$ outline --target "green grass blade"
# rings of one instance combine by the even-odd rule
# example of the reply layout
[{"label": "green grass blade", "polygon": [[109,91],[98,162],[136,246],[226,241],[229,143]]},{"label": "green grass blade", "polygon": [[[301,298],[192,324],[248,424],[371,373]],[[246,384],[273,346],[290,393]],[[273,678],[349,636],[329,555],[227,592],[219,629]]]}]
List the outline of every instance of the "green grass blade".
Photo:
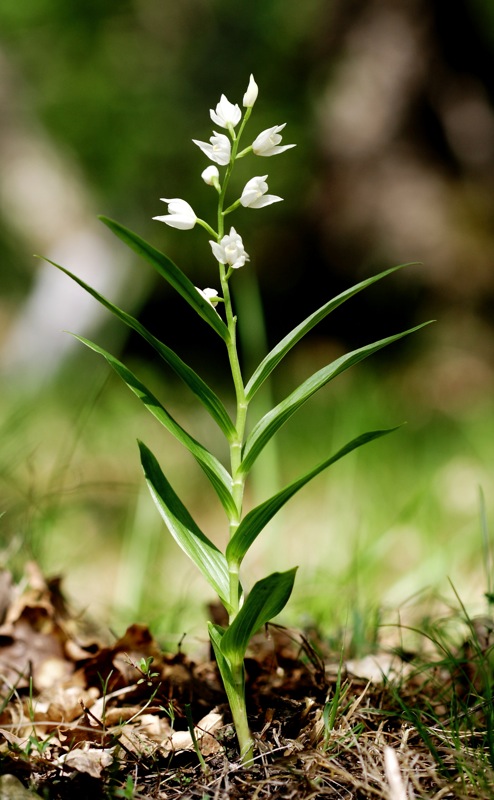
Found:
[{"label": "green grass blade", "polygon": [[223,404],[211,388],[172,350],[154,336],[136,319],[118,307],[78,277],[68,270],[47,258],[43,259],[54,266],[69,277],[125,324],[136,332],[155,349],[162,358],[176,373],[198,398],[223,432],[226,438],[230,440],[235,434],[235,428]]},{"label": "green grass blade", "polygon": [[240,564],[246,553],[261,531],[287,501],[304,486],[324,470],[354,450],[369,442],[395,431],[397,427],[393,428],[368,432],[361,435],[352,440],[330,457],[317,465],[311,470],[298,479],[291,483],[279,492],[253,509],[244,517],[227,547],[226,556],[229,563]]},{"label": "green grass blade", "polygon": [[143,470],[153,499],[173,538],[195,564],[218,595],[226,608],[230,613],[229,596],[229,583],[227,562],[225,557],[219,550],[199,528],[165,477],[154,455],[143,443],[139,442]]},{"label": "green grass blade", "polygon": [[276,572],[257,582],[252,589],[237,616],[221,638],[220,646],[223,656],[227,658],[232,665],[238,665],[243,661],[248,644],[254,633],[278,614],[285,607],[293,588],[297,567],[282,573]]},{"label": "green grass blade", "polygon": [[181,444],[185,446],[194,457],[209,479],[229,517],[237,515],[236,507],[231,492],[231,477],[227,471],[214,455],[187,433],[173,418],[144,384],[121,362],[98,345],[80,336],[73,335],[80,341],[88,347],[104,357],[108,363],[144,405],[153,415]]},{"label": "green grass blade", "polygon": [[426,322],[405,331],[370,344],[344,355],[315,373],[299,386],[295,391],[263,417],[252,430],[244,445],[241,469],[245,475],[250,469],[263,448],[280,427],[316,392],[338,375],[384,347],[420,329],[430,322]]},{"label": "green grass blade", "polygon": [[228,328],[210,304],[202,297],[189,279],[170,259],[139,236],[118,223],[104,216],[98,218],[119,238],[129,247],[150,263],[155,269],[186,301],[218,334],[226,342],[229,338]]},{"label": "green grass blade", "polygon": [[282,339],[263,360],[256,369],[246,385],[246,393],[247,401],[251,400],[262,384],[282,359],[299,340],[330,313],[343,303],[364,289],[392,273],[407,266],[411,266],[414,262],[391,268],[359,283],[340,294],[326,303],[314,312]]}]

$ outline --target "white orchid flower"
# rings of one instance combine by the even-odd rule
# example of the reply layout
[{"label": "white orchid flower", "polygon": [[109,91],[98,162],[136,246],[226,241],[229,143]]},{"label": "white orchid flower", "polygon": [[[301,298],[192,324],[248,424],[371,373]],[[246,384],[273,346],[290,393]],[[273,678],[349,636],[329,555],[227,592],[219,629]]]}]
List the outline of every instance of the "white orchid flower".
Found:
[{"label": "white orchid flower", "polygon": [[241,206],[252,208],[261,208],[277,202],[282,201],[283,197],[267,194],[268,186],[266,182],[267,175],[264,176],[258,176],[251,179],[247,182],[243,190],[240,200]]},{"label": "white orchid flower", "polygon": [[243,106],[247,108],[251,108],[256,101],[258,94],[258,87],[256,83],[252,74],[251,73],[248,87],[246,92],[243,98]]},{"label": "white orchid flower", "polygon": [[255,155],[268,157],[274,155],[279,154],[287,150],[296,146],[295,144],[280,146],[279,145],[283,137],[278,133],[285,127],[286,123],[283,124],[278,126],[274,126],[265,130],[258,135],[252,145],[252,149]]},{"label": "white orchid flower", "polygon": [[231,268],[236,269],[242,267],[250,259],[245,250],[241,236],[236,231],[232,226],[229,234],[224,236],[219,243],[210,240],[210,244],[214,255],[218,262],[222,264],[228,264]]},{"label": "white orchid flower", "polygon": [[210,109],[210,115],[213,123],[223,128],[233,128],[237,125],[241,118],[242,114],[241,110],[237,104],[232,104],[222,93],[220,101],[217,105],[215,110]]},{"label": "white orchid flower", "polygon": [[229,163],[231,154],[231,144],[229,138],[225,135],[214,132],[214,135],[210,137],[210,143],[194,140],[193,141],[205,154],[209,159],[220,165],[224,166]]},{"label": "white orchid flower", "polygon": [[206,288],[202,291],[199,287],[195,287],[201,296],[211,305],[215,307],[219,301],[218,293],[217,290],[210,288]]},{"label": "white orchid flower", "polygon": [[211,165],[202,171],[201,176],[205,183],[210,186],[219,187],[219,172],[217,166]]},{"label": "white orchid flower", "polygon": [[161,198],[162,201],[168,204],[168,214],[166,215],[153,217],[153,219],[163,222],[172,227],[183,230],[192,229],[198,220],[190,204],[184,200],[177,198],[169,199]]}]

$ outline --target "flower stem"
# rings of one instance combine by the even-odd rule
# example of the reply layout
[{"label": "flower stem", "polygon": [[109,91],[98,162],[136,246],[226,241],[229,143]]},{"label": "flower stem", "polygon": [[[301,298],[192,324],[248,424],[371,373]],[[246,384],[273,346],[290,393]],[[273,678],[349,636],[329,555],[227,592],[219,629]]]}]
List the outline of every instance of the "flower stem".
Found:
[{"label": "flower stem", "polygon": [[227,694],[239,745],[240,757],[243,766],[247,767],[251,765],[253,761],[253,740],[248,723],[245,699],[245,682],[244,669],[243,662],[239,665],[232,666],[232,682],[231,686],[227,688]]},{"label": "flower stem", "polygon": [[[235,506],[235,514],[229,517],[229,537],[233,537],[241,521],[245,481],[245,476],[240,469],[242,461],[242,450],[244,442],[248,407],[237,347],[236,326],[237,320],[233,310],[229,284],[232,269],[224,264],[220,263],[220,278],[227,326],[229,333],[226,343],[230,367],[235,391],[236,405],[235,435],[229,440],[230,452],[230,465],[232,481],[232,494]],[[243,658],[239,663],[230,663],[227,669],[220,658],[219,665],[228,699],[239,744],[241,761],[244,766],[251,766],[253,759],[253,740],[248,723],[245,694],[245,678]],[[218,226],[217,241],[221,241],[224,234],[224,220],[226,215],[239,205],[239,200],[224,211],[226,192],[237,154],[240,137],[251,112],[251,108],[247,108],[237,136],[231,128],[232,145],[231,156],[218,197]],[[230,605],[229,622],[231,626],[239,612],[242,599],[240,591],[239,566],[238,562],[232,562],[228,564],[229,578],[229,597]]]},{"label": "flower stem", "polygon": [[[236,320],[233,313],[228,281],[224,265],[220,265],[220,276],[223,294],[227,324],[230,335],[226,343],[236,398],[236,412],[235,435],[230,442],[230,461],[232,480],[232,493],[236,509],[236,516],[229,519],[229,534],[231,539],[237,529],[241,519],[243,499],[245,484],[245,477],[240,470],[248,406],[237,350],[236,337]],[[238,565],[232,563],[229,567],[230,581],[230,601],[231,605],[230,624],[235,618],[239,609],[239,595],[238,590],[239,584]]]}]

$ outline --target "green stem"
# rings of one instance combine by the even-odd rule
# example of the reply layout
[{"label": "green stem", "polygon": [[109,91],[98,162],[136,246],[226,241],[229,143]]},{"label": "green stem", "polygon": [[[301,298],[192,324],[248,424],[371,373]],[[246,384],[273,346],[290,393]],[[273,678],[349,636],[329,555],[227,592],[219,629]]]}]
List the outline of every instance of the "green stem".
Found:
[{"label": "green stem", "polygon": [[[242,448],[244,440],[248,405],[238,356],[236,340],[236,319],[233,314],[229,285],[225,265],[220,265],[220,273],[227,325],[230,335],[226,343],[236,398],[236,412],[235,435],[230,442],[230,460],[232,480],[232,493],[236,508],[236,516],[229,519],[229,533],[231,538],[237,529],[241,519],[243,499],[245,484],[245,476],[240,469],[242,458]],[[230,623],[235,619],[239,609],[239,587],[238,564],[229,564],[230,580],[230,602],[231,606]]]},{"label": "green stem", "polygon": [[209,234],[216,238],[216,233],[212,227],[205,221],[199,218],[197,218],[197,224],[201,225]]},{"label": "green stem", "polygon": [[243,660],[233,662],[225,657],[221,648],[221,635],[216,627],[210,623],[209,628],[210,637],[217,663],[227,696],[238,741],[242,764],[247,767],[251,765],[253,760],[253,740],[248,723],[245,696],[245,676]]},{"label": "green stem", "polygon": [[229,212],[234,208],[230,208],[224,211],[224,205],[226,193],[233,168],[237,155],[238,148],[241,137],[246,124],[252,112],[252,108],[247,108],[246,112],[244,116],[237,135],[231,129],[230,132],[232,139],[232,146],[230,160],[225,175],[219,196],[218,209],[218,242],[224,236],[224,215]]},{"label": "green stem", "polygon": [[[233,311],[229,282],[232,271],[227,265],[220,264],[220,276],[226,321],[229,333],[226,343],[230,367],[235,391],[236,405],[235,435],[230,441],[230,462],[232,481],[232,493],[235,505],[235,514],[229,517],[229,534],[231,540],[241,522],[245,484],[245,476],[240,469],[242,461],[242,448],[244,443],[248,404],[237,349],[236,326],[237,321]],[[248,722],[245,697],[245,679],[243,658],[239,663],[227,665],[222,658],[217,658],[218,663],[227,695],[239,744],[241,761],[244,766],[250,766],[253,761],[253,741]],[[218,203],[218,227],[217,242],[221,241],[224,235],[224,218],[240,204],[239,200],[224,211],[226,193],[237,154],[240,138],[252,109],[248,107],[237,135],[230,129],[232,140],[231,156],[219,194]],[[238,562],[228,563],[230,606],[229,623],[232,624],[239,612],[241,599],[240,595],[239,566]]]},{"label": "green stem", "polygon": [[226,687],[227,694],[239,745],[240,757],[243,766],[247,767],[252,764],[254,755],[253,748],[254,744],[248,723],[245,699],[245,679],[243,662],[239,665],[232,666],[232,681],[229,687]]},{"label": "green stem", "polygon": [[[230,461],[232,480],[232,492],[237,514],[229,519],[229,534],[231,539],[237,529],[241,519],[243,499],[245,484],[245,476],[240,470],[246,423],[248,405],[238,356],[236,334],[236,317],[234,316],[229,286],[229,279],[232,269],[227,270],[226,265],[220,264],[220,276],[227,326],[230,334],[226,343],[236,399],[236,411],[235,436],[230,442]],[[251,113],[251,109],[247,109],[237,135],[231,129],[232,143],[231,156],[220,191],[218,201],[218,242],[224,236],[224,217],[233,207],[224,211],[226,193],[235,162],[240,139],[246,123]],[[230,580],[230,601],[231,605],[230,624],[235,618],[239,609],[239,587],[238,564],[229,564]]]}]

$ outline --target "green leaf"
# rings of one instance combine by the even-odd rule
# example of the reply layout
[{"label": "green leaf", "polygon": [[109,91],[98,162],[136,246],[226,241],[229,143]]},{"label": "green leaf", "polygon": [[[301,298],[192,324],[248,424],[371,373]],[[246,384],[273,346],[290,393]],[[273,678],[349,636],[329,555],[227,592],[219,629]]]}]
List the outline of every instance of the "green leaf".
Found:
[{"label": "green leaf", "polygon": [[213,308],[199,293],[187,276],[170,259],[139,236],[117,222],[100,215],[99,219],[119,238],[133,250],[149,262],[155,269],[226,342],[229,338],[228,328]]},{"label": "green leaf", "polygon": [[340,294],[326,303],[304,320],[277,344],[263,360],[256,369],[245,387],[247,401],[251,400],[262,384],[281,360],[299,340],[330,313],[343,303],[364,289],[392,273],[407,266],[411,266],[414,262],[407,263],[389,269],[359,283]]},{"label": "green leaf", "polygon": [[389,429],[379,430],[365,433],[352,440],[330,457],[317,465],[311,470],[253,509],[244,517],[227,547],[226,554],[228,563],[235,563],[239,565],[252,544],[261,531],[287,501],[297,492],[317,475],[349,453],[369,442],[395,431],[397,427]]},{"label": "green leaf", "polygon": [[154,455],[143,443],[139,442],[143,470],[153,499],[173,538],[195,564],[209,583],[214,589],[230,614],[231,610],[229,600],[229,578],[226,558],[220,551],[199,528],[169,483],[162,471]]},{"label": "green leaf", "polygon": [[223,655],[221,648],[221,643],[225,630],[220,626],[214,623],[208,622],[208,632],[213,648],[218,667],[226,689],[233,684],[233,677],[229,660]]},{"label": "green leaf", "polygon": [[116,358],[99,346],[83,337],[74,335],[81,342],[104,357],[108,363],[131,390],[160,423],[182,444],[189,450],[206,474],[217,494],[229,518],[236,516],[237,510],[231,492],[231,476],[219,461],[204,447],[192,437],[179,425],[141,381],[136,377],[134,373]]},{"label": "green leaf", "polygon": [[134,330],[155,349],[158,353],[200,400],[222,431],[228,440],[235,436],[235,428],[222,402],[208,385],[172,350],[154,336],[136,319],[118,307],[78,277],[63,267],[47,258],[43,259],[50,263],[69,277],[97,300],[101,304],[129,327]]},{"label": "green leaf", "polygon": [[426,322],[400,333],[375,342],[344,355],[315,373],[303,383],[291,394],[264,416],[253,429],[244,444],[242,462],[240,468],[244,474],[248,472],[264,447],[277,430],[316,392],[334,378],[352,366],[358,363],[384,347],[420,329],[430,323]]},{"label": "green leaf", "polygon": [[275,617],[284,608],[291,594],[297,567],[282,573],[275,572],[255,584],[235,619],[222,636],[220,644],[221,652],[233,666],[237,665],[242,662],[249,642],[254,633],[266,623]]}]

